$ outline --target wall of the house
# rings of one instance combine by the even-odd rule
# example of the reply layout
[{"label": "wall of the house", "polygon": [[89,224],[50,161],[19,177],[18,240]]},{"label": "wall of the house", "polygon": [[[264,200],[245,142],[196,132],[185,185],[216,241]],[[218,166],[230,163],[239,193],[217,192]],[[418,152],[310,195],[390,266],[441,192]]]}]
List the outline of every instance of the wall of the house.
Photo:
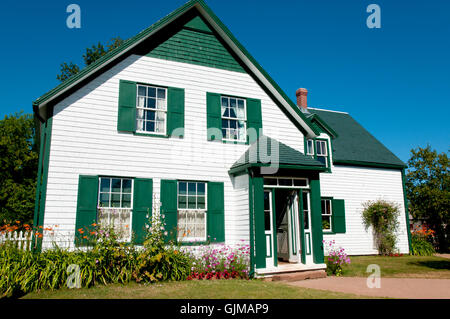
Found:
[{"label": "wall of the house", "polygon": [[363,208],[363,203],[372,200],[382,199],[394,202],[400,207],[398,241],[397,246],[401,253],[408,253],[408,238],[404,202],[401,171],[393,169],[374,168],[351,166],[332,166],[332,173],[320,173],[321,193],[321,197],[332,197],[345,200],[346,234],[334,234],[328,235],[324,232],[324,240],[335,240],[337,246],[342,246],[346,252],[352,255],[358,255],[377,254],[371,230],[366,231],[363,225],[361,215]]},{"label": "wall of the house", "polygon": [[[171,179],[221,181],[225,183],[225,226],[226,242],[231,244],[243,239],[248,240],[248,200],[245,196],[245,185],[235,191],[227,170],[247,149],[248,145],[235,145],[206,141],[206,91],[260,99],[262,107],[263,129],[265,134],[303,152],[303,135],[259,86],[248,74],[147,57],[132,55],[73,94],[57,104],[54,109],[44,223],[45,228],[58,225],[54,238],[47,236],[43,244],[48,244],[57,237],[67,243],[73,244],[79,175],[95,175],[152,178],[155,193],[159,194],[161,179]],[[117,123],[119,84],[120,79],[185,89],[185,139],[176,139],[142,136],[117,132]]]}]

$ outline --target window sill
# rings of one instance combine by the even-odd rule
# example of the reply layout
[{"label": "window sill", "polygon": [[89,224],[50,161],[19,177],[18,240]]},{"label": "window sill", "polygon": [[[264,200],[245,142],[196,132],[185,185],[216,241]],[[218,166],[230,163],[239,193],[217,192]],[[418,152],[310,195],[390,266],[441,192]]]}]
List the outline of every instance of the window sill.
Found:
[{"label": "window sill", "polygon": [[186,241],[178,240],[178,244],[180,244],[182,246],[195,246],[206,245],[209,243],[205,240],[199,241]]},{"label": "window sill", "polygon": [[237,141],[231,140],[224,140],[223,138],[222,142],[225,144],[229,144],[244,145],[248,145],[248,143],[244,141],[239,141],[235,140]]},{"label": "window sill", "polygon": [[169,138],[169,136],[165,134],[159,134],[149,133],[137,132],[133,132],[133,135],[138,136],[156,137],[163,138]]}]

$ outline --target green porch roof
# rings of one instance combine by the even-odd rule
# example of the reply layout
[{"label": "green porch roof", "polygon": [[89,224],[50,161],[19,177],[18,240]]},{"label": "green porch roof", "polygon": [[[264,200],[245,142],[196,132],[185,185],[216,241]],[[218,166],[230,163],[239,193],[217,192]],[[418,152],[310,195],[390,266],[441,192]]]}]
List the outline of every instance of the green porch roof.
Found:
[{"label": "green porch roof", "polygon": [[[307,156],[291,147],[272,138],[263,135],[254,143],[246,151],[232,166],[229,172],[232,174],[243,170],[249,167],[255,167],[279,165],[282,168],[302,169],[311,170],[325,171],[326,169],[325,165],[309,156]],[[278,157],[274,152],[278,151]]]},{"label": "green porch roof", "polygon": [[339,164],[356,165],[395,168],[402,168],[407,166],[403,162],[365,129],[347,113],[338,112],[308,108],[309,112],[317,115],[331,128],[338,134],[331,142],[333,158],[333,164]]}]

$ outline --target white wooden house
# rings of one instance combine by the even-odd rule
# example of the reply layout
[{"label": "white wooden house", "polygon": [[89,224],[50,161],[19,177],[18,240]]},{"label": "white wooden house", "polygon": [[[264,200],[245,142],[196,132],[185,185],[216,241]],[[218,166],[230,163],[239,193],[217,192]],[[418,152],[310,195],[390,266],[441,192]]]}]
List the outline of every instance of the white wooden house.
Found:
[{"label": "white wooden house", "polygon": [[237,40],[203,1],[194,0],[187,3],[33,102],[33,109],[41,124],[40,160],[34,224],[49,227],[56,225],[54,238],[46,235],[38,248],[49,246],[54,239],[70,248],[84,243],[77,230],[95,223],[104,224],[112,223],[124,232],[123,240],[142,243],[148,213],[154,203],[154,194],[160,200],[166,223],[167,237],[189,245],[224,243],[231,245],[246,242],[251,246],[251,268],[262,274],[279,270],[288,263],[302,269],[323,268],[324,254],[323,240],[334,240],[351,255],[376,254],[372,233],[364,229],[361,219],[362,202],[381,198],[396,202],[402,209],[397,246],[403,254],[409,250],[403,179],[405,165],[346,113],[307,108],[305,89],[297,90],[297,104],[289,98]]}]

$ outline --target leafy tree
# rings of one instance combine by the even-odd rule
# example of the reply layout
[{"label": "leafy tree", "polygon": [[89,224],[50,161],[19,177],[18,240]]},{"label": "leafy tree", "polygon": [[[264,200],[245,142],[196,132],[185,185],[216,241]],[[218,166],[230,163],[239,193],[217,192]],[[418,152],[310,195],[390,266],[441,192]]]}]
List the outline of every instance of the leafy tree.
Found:
[{"label": "leafy tree", "polygon": [[450,239],[450,216],[449,212],[450,202],[450,194],[449,189],[450,181],[448,156],[444,152],[439,154],[428,145],[426,148],[411,149],[411,157],[408,162],[408,172],[406,176],[406,184],[407,194],[411,211],[413,218],[418,218],[425,219],[428,225],[435,233],[439,251],[448,251]]},{"label": "leafy tree", "polygon": [[[124,41],[119,37],[111,39],[107,44],[105,49],[105,46],[99,42],[97,45],[93,45],[89,48],[86,48],[86,53],[82,55],[86,67],[91,64],[110,51],[122,45]],[[78,73],[81,70],[79,66],[71,62],[68,64],[65,62],[60,65],[60,73],[56,78],[62,82],[63,82],[73,75]]]},{"label": "leafy tree", "polygon": [[67,79],[72,75],[77,74],[80,70],[80,68],[75,64],[71,62],[68,64],[65,62],[60,65],[60,72],[61,72],[58,76],[57,74],[57,79],[63,82]]},{"label": "leafy tree", "polygon": [[35,143],[35,136],[36,132],[32,114],[22,114],[22,112],[7,116],[2,120],[0,120],[0,218],[0,224],[6,224],[19,220],[24,223],[31,223],[33,218],[38,160],[37,146]]}]

